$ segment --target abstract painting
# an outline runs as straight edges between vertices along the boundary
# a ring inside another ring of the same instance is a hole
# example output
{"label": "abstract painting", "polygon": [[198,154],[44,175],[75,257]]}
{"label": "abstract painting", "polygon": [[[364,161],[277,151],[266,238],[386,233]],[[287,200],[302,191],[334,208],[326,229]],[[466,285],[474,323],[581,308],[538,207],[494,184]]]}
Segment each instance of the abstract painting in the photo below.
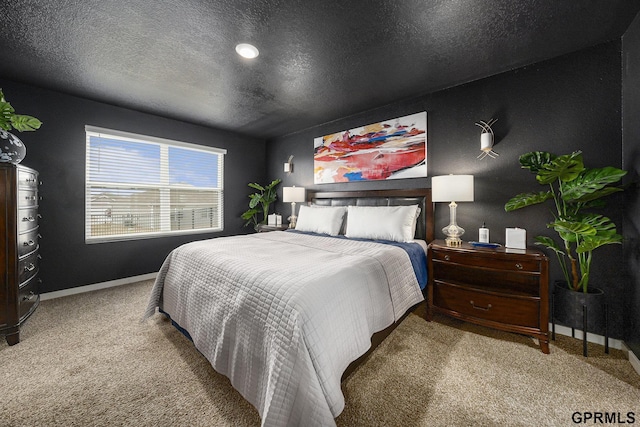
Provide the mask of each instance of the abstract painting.
{"label": "abstract painting", "polygon": [[413,114],[319,137],[314,138],[314,184],[329,183],[427,177],[426,154],[427,115],[425,111]]}

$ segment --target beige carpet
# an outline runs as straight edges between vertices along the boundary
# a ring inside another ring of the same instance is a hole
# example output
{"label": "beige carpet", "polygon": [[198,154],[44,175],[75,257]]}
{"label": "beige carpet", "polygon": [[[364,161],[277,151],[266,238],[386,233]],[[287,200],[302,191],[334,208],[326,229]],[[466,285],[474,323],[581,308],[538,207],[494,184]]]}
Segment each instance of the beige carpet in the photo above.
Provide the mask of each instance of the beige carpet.
{"label": "beige carpet", "polygon": [[[226,378],[217,374],[191,344],[160,315],[140,324],[152,282],[145,282],[45,301],[22,329],[22,342],[10,348],[4,340],[0,346],[0,426],[259,426],[258,413],[232,389]],[[337,420],[339,426],[570,426],[574,411],[634,413],[636,422],[640,422],[640,377],[619,350],[605,356],[602,346],[590,345],[590,358],[582,357],[581,341],[562,336],[551,344],[551,355],[543,355],[531,339],[475,326],[442,317],[431,323],[412,313],[399,327],[343,385],[347,406]]]}

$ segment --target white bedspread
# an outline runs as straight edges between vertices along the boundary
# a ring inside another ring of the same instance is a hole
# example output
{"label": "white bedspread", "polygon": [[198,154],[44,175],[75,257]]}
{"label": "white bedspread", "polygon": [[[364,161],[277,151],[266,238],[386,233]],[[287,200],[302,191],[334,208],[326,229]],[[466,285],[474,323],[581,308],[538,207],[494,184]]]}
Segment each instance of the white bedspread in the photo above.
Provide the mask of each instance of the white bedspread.
{"label": "white bedspread", "polygon": [[190,334],[196,347],[211,363],[216,370],[230,378],[232,385],[260,412],[263,426],[331,426],[344,407],[344,399],[340,386],[341,376],[348,365],[370,347],[372,334],[389,326],[423,298],[408,256],[404,250],[394,246],[286,232],[269,232],[199,241],[183,245],[169,254],[158,274],[145,316],[153,315],[158,305]]}

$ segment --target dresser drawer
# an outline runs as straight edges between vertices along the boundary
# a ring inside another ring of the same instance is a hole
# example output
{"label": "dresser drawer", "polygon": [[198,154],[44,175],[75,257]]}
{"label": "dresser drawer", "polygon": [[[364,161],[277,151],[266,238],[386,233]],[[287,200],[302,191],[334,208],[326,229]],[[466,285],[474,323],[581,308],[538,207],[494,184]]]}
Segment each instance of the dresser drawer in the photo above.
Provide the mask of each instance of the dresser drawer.
{"label": "dresser drawer", "polygon": [[24,233],[18,235],[18,256],[21,257],[30,253],[34,251],[38,248],[39,238],[39,230],[40,229],[36,228],[28,232]]}
{"label": "dresser drawer", "polygon": [[32,189],[19,189],[18,194],[18,198],[17,202],[19,208],[38,206],[38,198],[36,189],[30,190]]}
{"label": "dresser drawer", "polygon": [[539,271],[540,267],[540,263],[530,257],[518,257],[514,255],[510,256],[496,256],[494,252],[490,253],[486,253],[479,251],[471,253],[465,252],[461,252],[433,250],[433,261],[439,261],[448,262],[476,267],[492,268],[504,271],[512,271],[516,272],[525,271]]}
{"label": "dresser drawer", "polygon": [[19,288],[18,302],[19,306],[19,315],[21,320],[28,315],[35,309],[35,307],[39,301],[39,292],[37,288],[37,277],[33,277],[33,278]]}
{"label": "dresser drawer", "polygon": [[38,207],[32,207],[25,209],[19,209],[17,218],[18,222],[18,232],[21,233],[32,229],[37,227],[39,222]]}
{"label": "dresser drawer", "polygon": [[18,171],[18,187],[23,188],[31,188],[35,189],[38,185],[38,172],[31,170],[27,170],[20,168]]}
{"label": "dresser drawer", "polygon": [[435,281],[433,292],[433,304],[441,309],[448,310],[466,316],[506,324],[535,328],[540,328],[539,312],[540,314],[540,299],[495,294]]}
{"label": "dresser drawer", "polygon": [[18,265],[19,283],[23,283],[36,274],[38,270],[39,264],[39,255],[37,251],[34,252],[21,260],[19,260]]}

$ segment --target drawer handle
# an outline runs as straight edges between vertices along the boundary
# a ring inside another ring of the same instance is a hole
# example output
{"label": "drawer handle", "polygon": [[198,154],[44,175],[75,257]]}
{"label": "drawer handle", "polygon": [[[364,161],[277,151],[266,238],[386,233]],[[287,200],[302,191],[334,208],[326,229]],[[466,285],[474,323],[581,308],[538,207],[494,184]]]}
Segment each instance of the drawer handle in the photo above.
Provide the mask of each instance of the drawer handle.
{"label": "drawer handle", "polygon": [[22,300],[25,301],[29,301],[36,297],[35,293],[32,291],[30,291],[28,295],[24,296]]}
{"label": "drawer handle", "polygon": [[474,309],[485,311],[489,311],[488,310],[493,307],[492,306],[491,304],[488,304],[487,307],[476,306],[473,300],[471,300],[470,303]]}
{"label": "drawer handle", "polygon": [[515,266],[518,270],[522,270],[523,269],[523,265],[519,263],[516,263]]}
{"label": "drawer handle", "polygon": [[446,261],[450,261],[450,257],[449,255],[445,255],[444,258]]}
{"label": "drawer handle", "polygon": [[34,222],[35,220],[36,219],[32,216],[28,216],[30,217],[23,217],[23,219],[21,220],[28,222]]}
{"label": "drawer handle", "polygon": [[36,243],[32,240],[27,241],[29,242],[26,241],[22,244],[25,246],[34,246],[35,244]]}
{"label": "drawer handle", "polygon": [[32,263],[28,264],[30,265],[24,267],[24,271],[26,272],[30,272],[36,269],[35,265]]}

